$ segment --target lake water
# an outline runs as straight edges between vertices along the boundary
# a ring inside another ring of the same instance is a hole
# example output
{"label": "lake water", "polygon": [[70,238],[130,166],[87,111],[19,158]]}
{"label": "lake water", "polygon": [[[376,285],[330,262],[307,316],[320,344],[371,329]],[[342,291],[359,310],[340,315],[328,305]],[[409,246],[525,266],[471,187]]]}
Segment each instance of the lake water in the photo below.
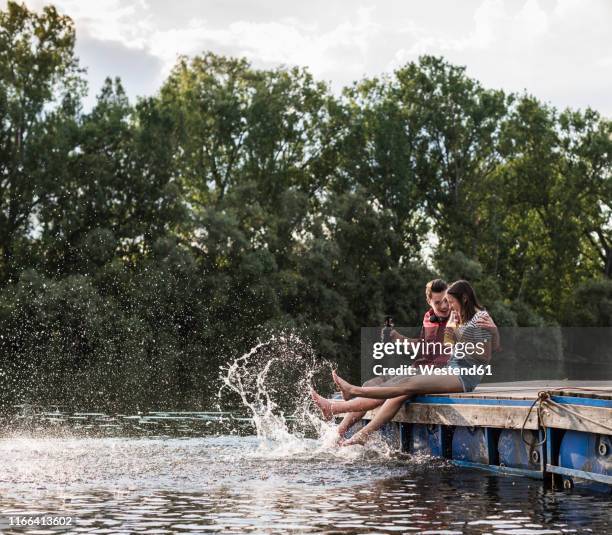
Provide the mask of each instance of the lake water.
{"label": "lake water", "polygon": [[441,460],[401,455],[378,443],[365,447],[336,448],[323,432],[321,438],[306,438],[286,431],[275,438],[254,436],[249,419],[236,419],[227,414],[198,413],[182,414],[159,413],[146,416],[67,415],[58,413],[29,418],[26,424],[4,426],[0,441],[0,513],[5,516],[3,533],[54,533],[40,528],[6,529],[6,515],[61,515],[73,517],[70,533],[334,533],[511,534],[612,533],[612,502],[607,495],[574,491],[547,491],[539,481],[457,468]]}

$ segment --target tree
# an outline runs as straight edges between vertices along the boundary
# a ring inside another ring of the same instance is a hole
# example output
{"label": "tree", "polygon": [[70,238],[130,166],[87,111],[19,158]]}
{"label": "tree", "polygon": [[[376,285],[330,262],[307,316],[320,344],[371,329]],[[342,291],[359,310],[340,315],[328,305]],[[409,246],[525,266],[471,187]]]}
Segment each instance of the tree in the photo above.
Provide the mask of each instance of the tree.
{"label": "tree", "polygon": [[69,17],[58,14],[54,7],[45,7],[40,14],[29,11],[25,5],[9,1],[6,11],[0,11],[0,246],[2,253],[1,277],[4,282],[17,274],[14,255],[15,248],[35,223],[38,208],[53,192],[57,178],[53,172],[55,162],[60,157],[49,131],[57,126],[60,116],[74,116],[83,87],[77,60],[74,54],[75,33],[72,21]]}
{"label": "tree", "polygon": [[416,63],[410,63],[395,72],[397,100],[415,116],[415,173],[418,178],[418,188],[426,194],[425,211],[435,226],[435,232],[440,240],[440,247],[447,250],[460,249],[470,256],[475,256],[483,229],[479,215],[479,207],[487,191],[485,185],[501,162],[498,140],[502,123],[507,114],[512,97],[500,91],[484,89],[479,83],[466,75],[464,67],[450,65],[441,58],[424,56]]}
{"label": "tree", "polygon": [[559,125],[562,147],[565,156],[567,181],[566,190],[574,207],[574,216],[572,220],[577,228],[578,240],[582,247],[583,263],[591,263],[595,270],[607,278],[612,278],[612,122],[604,119],[594,110],[588,109],[584,111],[565,110],[559,117]]}
{"label": "tree", "polygon": [[[173,160],[175,152],[173,142],[174,122],[154,100],[142,99],[135,108],[130,105],[119,79],[114,80],[106,79],[92,112],[81,117],[79,122],[70,135],[72,147],[64,163],[64,177],[52,196],[42,205],[41,238],[46,251],[44,268],[53,273],[68,273],[92,269],[91,261],[102,263],[118,254],[133,262],[142,257],[155,241],[178,229],[183,224],[185,215]],[[92,247],[95,243],[108,249],[102,257],[92,258]]]}

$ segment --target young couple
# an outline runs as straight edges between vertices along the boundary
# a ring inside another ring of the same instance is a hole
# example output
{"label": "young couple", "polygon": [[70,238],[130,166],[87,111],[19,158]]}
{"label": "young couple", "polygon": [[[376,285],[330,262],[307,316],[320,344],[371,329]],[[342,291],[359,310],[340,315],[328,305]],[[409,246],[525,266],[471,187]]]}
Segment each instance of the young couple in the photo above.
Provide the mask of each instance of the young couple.
{"label": "young couple", "polygon": [[[327,420],[338,414],[346,414],[338,428],[338,432],[343,445],[363,444],[371,434],[393,418],[407,399],[420,394],[470,392],[479,384],[482,375],[460,373],[468,369],[489,363],[492,350],[499,348],[499,336],[497,328],[490,316],[479,303],[472,287],[467,281],[459,280],[448,286],[443,280],[437,279],[428,283],[425,290],[427,302],[430,307],[423,319],[421,338],[425,342],[439,342],[429,346],[441,348],[445,344],[453,349],[450,356],[441,350],[433,354],[421,355],[414,364],[428,364],[438,368],[451,368],[446,375],[385,376],[369,380],[361,387],[352,385],[333,372],[333,380],[342,393],[343,401],[325,399],[313,390],[311,396]],[[346,431],[368,411],[380,407],[373,420],[348,440],[343,440]],[[465,354],[454,349],[459,342],[464,348],[470,344],[481,349]],[[404,340],[403,336],[393,330],[391,339]]]}

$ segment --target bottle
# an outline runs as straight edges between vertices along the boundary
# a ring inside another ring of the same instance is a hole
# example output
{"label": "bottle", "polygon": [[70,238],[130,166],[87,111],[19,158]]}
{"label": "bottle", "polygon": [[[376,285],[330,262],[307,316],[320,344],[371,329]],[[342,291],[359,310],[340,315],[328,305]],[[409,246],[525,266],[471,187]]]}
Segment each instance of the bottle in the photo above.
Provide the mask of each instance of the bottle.
{"label": "bottle", "polygon": [[391,334],[393,330],[393,321],[391,316],[386,316],[385,319],[385,324],[382,330],[381,340],[383,343],[392,342],[391,335]]}

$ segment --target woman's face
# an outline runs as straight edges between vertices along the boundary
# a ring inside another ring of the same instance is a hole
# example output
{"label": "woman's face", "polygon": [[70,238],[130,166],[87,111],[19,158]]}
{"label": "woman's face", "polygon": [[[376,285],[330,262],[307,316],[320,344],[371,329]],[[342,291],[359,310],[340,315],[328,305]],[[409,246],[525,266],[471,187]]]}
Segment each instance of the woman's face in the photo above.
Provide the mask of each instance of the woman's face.
{"label": "woman's face", "polygon": [[447,297],[451,310],[455,312],[455,313],[460,319],[461,315],[461,306],[460,302],[456,297],[452,295],[447,293]]}

